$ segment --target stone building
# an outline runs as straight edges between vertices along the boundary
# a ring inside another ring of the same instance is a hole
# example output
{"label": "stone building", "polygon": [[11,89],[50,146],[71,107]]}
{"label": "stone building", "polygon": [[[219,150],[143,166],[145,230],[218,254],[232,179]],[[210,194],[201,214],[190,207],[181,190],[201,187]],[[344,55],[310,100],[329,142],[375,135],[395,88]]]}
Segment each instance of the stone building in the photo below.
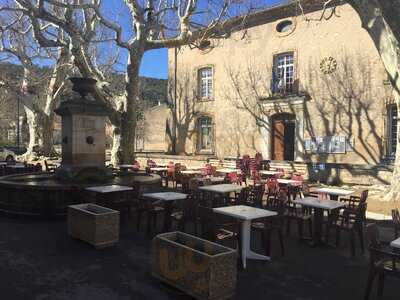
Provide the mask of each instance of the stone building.
{"label": "stone building", "polygon": [[392,99],[392,89],[378,53],[369,35],[362,27],[358,14],[346,3],[327,10],[322,18],[322,5],[306,5],[303,16],[295,5],[284,5],[275,7],[250,15],[242,25],[227,39],[204,41],[196,47],[190,46],[169,50],[169,88],[172,102],[176,100],[178,117],[176,135],[176,149],[178,153],[190,155],[214,155],[222,157],[261,153],[265,159],[299,162],[375,166],[393,159],[396,148],[397,120],[397,110]]}

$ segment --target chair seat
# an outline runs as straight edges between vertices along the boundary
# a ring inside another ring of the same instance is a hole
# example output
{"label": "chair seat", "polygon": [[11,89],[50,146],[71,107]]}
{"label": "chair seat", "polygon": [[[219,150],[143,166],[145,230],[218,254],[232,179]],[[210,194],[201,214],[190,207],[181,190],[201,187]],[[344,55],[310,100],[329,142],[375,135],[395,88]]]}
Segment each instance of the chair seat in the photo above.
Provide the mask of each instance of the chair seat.
{"label": "chair seat", "polygon": [[183,212],[181,211],[177,211],[179,212],[175,212],[171,214],[171,217],[175,219],[176,220],[181,220],[183,217]]}
{"label": "chair seat", "polygon": [[156,206],[154,208],[153,206],[150,210],[150,211],[158,213],[159,212],[163,212],[165,210],[164,207]]}

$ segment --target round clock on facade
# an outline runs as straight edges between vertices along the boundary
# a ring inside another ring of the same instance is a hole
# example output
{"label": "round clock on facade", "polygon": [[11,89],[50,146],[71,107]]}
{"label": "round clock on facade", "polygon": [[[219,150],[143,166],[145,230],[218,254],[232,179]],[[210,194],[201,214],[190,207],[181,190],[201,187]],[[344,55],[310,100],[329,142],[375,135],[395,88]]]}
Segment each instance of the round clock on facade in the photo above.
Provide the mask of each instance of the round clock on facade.
{"label": "round clock on facade", "polygon": [[324,74],[328,74],[332,73],[336,70],[337,66],[337,60],[332,57],[326,57],[321,61],[320,65],[320,69]]}

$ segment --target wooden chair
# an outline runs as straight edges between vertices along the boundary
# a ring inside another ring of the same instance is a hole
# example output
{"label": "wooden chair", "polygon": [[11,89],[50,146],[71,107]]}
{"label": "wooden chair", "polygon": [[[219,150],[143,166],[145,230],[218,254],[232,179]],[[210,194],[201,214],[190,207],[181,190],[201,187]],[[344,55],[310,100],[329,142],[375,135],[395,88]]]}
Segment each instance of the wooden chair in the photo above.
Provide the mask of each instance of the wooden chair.
{"label": "wooden chair", "polygon": [[237,248],[240,248],[239,235],[240,230],[239,223],[235,220],[230,219],[232,218],[221,216],[217,216],[214,212],[212,208],[206,207],[199,205],[198,208],[198,216],[200,221],[201,237],[208,240],[219,243],[229,242],[234,242]]}
{"label": "wooden chair", "polygon": [[46,160],[44,160],[45,168],[46,172],[54,172],[56,168],[56,165],[54,164],[48,163],[48,161]]}
{"label": "wooden chair", "polygon": [[303,230],[304,224],[307,222],[309,234],[311,239],[313,234],[312,223],[312,217],[311,210],[305,207],[299,206],[291,201],[290,200],[289,196],[286,191],[280,189],[280,193],[286,193],[288,199],[286,207],[285,217],[287,221],[286,233],[289,237],[291,228],[291,220],[297,221],[298,229],[298,234],[300,239],[304,239]]}
{"label": "wooden chair", "polygon": [[287,202],[287,195],[283,193],[280,193],[275,201],[270,203],[266,208],[270,210],[276,211],[278,214],[276,217],[266,218],[260,221],[259,220],[252,222],[252,229],[261,233],[262,241],[267,256],[270,256],[271,240],[272,233],[275,232],[277,233],[279,239],[281,251],[281,255],[284,256],[285,252],[283,236],[284,221]]}
{"label": "wooden chair", "polygon": [[272,207],[274,204],[274,202],[277,198],[279,191],[279,186],[276,178],[275,177],[271,177],[267,179],[266,184],[266,197],[267,207]]}
{"label": "wooden chair", "polygon": [[143,213],[145,213],[147,218],[146,220],[147,222],[146,228],[147,234],[150,234],[152,230],[156,231],[157,221],[158,216],[165,214],[165,210],[162,204],[162,201],[153,201],[149,199],[144,199],[140,197],[139,199],[138,208],[137,212],[138,212],[137,230],[140,230],[141,217]]}
{"label": "wooden chair", "polygon": [[263,206],[263,198],[265,191],[265,186],[264,184],[260,184],[258,185],[254,185],[250,190],[250,191],[247,203],[249,203],[246,205],[250,205],[256,207],[262,208]]}
{"label": "wooden chair", "polygon": [[233,205],[248,205],[248,200],[250,192],[250,187],[244,187],[240,192],[235,194],[235,197],[231,198],[230,199],[230,204]]}
{"label": "wooden chair", "polygon": [[[333,225],[336,230],[336,246],[339,246],[340,242],[341,232],[344,231],[348,232],[350,241],[350,250],[351,256],[355,256],[355,235],[357,234],[360,240],[361,252],[364,253],[364,235],[363,231],[364,223],[364,218],[367,207],[367,202],[360,202],[356,210],[350,209],[344,209],[343,212],[335,217],[332,214]],[[331,225],[328,225],[327,234],[327,238],[329,235],[329,229]]]}
{"label": "wooden chair", "polygon": [[178,225],[178,230],[183,231],[185,232],[186,226],[188,223],[192,223],[194,226],[194,232],[196,236],[197,234],[197,221],[198,223],[197,208],[199,203],[198,199],[195,195],[189,194],[188,196],[183,202],[182,210],[172,213],[171,216],[172,221],[175,221]]}
{"label": "wooden chair", "polygon": [[369,269],[364,299],[367,300],[369,299],[374,280],[378,276],[378,299],[382,299],[383,295],[384,285],[384,281],[386,276],[394,277],[400,279],[400,253],[392,251],[385,243],[380,241],[378,228],[376,224],[368,224],[366,228],[368,243],[369,241],[369,255],[370,258],[369,263]]}
{"label": "wooden chair", "polygon": [[396,240],[399,236],[400,230],[400,214],[399,209],[393,209],[392,212],[392,217],[394,228],[394,236]]}

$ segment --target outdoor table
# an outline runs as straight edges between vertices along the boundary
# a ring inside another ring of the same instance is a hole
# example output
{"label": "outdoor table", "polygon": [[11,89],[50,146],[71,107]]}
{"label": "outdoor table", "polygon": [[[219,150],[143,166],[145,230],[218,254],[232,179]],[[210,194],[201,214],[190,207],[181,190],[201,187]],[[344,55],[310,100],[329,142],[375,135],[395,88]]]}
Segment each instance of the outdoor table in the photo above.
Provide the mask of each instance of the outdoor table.
{"label": "outdoor table", "polygon": [[199,190],[215,193],[220,194],[226,194],[232,192],[237,192],[242,190],[243,188],[242,186],[234,184],[219,184],[217,185],[212,185],[199,187]]}
{"label": "outdoor table", "polygon": [[151,171],[156,172],[161,172],[166,171],[169,169],[166,167],[154,167],[150,168]]}
{"label": "outdoor table", "polygon": [[331,211],[345,206],[345,204],[341,202],[330,200],[321,200],[317,198],[313,197],[307,197],[303,198],[298,198],[292,202],[300,205],[313,208],[314,212],[314,231],[313,235],[314,239],[314,244],[319,245],[323,244],[322,241],[322,231],[324,211],[325,210]]}
{"label": "outdoor table", "polygon": [[236,169],[224,168],[220,168],[222,169],[217,169],[216,172],[219,173],[223,173],[227,174],[232,173],[240,173],[241,171],[240,169]]}
{"label": "outdoor table", "polygon": [[204,182],[206,180],[210,180],[212,184],[220,183],[224,182],[225,178],[226,177],[222,177],[213,176],[209,177],[200,177],[195,179],[199,182]]}
{"label": "outdoor table", "polygon": [[397,249],[400,249],[400,238],[397,238],[397,239],[391,242],[390,246]]}
{"label": "outdoor table", "polygon": [[181,171],[182,174],[187,175],[194,175],[201,174],[201,171],[199,170],[185,170]]}
{"label": "outdoor table", "polygon": [[277,179],[277,182],[280,184],[290,185],[295,186],[302,185],[302,182],[297,180],[285,179]]}
{"label": "outdoor table", "polygon": [[246,260],[249,259],[267,260],[271,260],[271,257],[262,255],[254,252],[250,249],[251,225],[251,220],[258,219],[267,217],[276,216],[277,212],[267,210],[243,205],[238,205],[236,206],[232,206],[216,208],[213,209],[214,212],[235,218],[239,219],[241,222],[241,239],[242,263],[244,268],[246,268]]}
{"label": "outdoor table", "polygon": [[8,164],[5,162],[0,162],[0,166],[6,166]]}
{"label": "outdoor table", "polygon": [[[85,190],[96,194],[96,202],[101,202],[102,205],[106,206],[110,206],[109,204],[111,195],[114,196],[117,194],[121,194],[123,198],[127,199],[126,194],[128,192],[133,190],[133,188],[128,186],[116,185],[108,185],[104,186],[99,186],[89,187],[85,188]],[[111,203],[111,208],[114,208]],[[112,203],[115,198],[111,201]],[[99,197],[100,199],[97,198]],[[106,202],[108,203],[103,203]]]}
{"label": "outdoor table", "polygon": [[[198,188],[201,191],[210,193],[216,195],[214,194],[219,194],[219,196],[223,196],[221,197],[223,203],[224,199],[227,200],[226,197],[228,197],[230,192],[238,192],[242,190],[243,188],[242,186],[234,184],[218,184],[216,185],[212,185],[202,186]],[[215,198],[213,195],[212,199],[214,200]]]}
{"label": "outdoor table", "polygon": [[171,226],[171,222],[172,206],[174,201],[179,200],[184,200],[187,198],[187,194],[174,192],[160,192],[156,193],[147,193],[143,194],[143,197],[146,198],[163,201],[165,203],[164,210],[165,208],[164,227],[164,232],[168,232],[170,230]]}
{"label": "outdoor table", "polygon": [[200,170],[200,171],[205,167],[199,166],[189,166],[191,167],[187,167],[186,170]]}
{"label": "outdoor table", "polygon": [[321,188],[314,190],[318,193],[331,195],[330,196],[330,198],[333,200],[337,200],[339,196],[348,196],[354,193],[354,191],[353,190],[349,190],[338,188]]}
{"label": "outdoor table", "polygon": [[262,175],[273,176],[278,175],[283,173],[278,171],[265,170],[261,170],[258,172]]}

